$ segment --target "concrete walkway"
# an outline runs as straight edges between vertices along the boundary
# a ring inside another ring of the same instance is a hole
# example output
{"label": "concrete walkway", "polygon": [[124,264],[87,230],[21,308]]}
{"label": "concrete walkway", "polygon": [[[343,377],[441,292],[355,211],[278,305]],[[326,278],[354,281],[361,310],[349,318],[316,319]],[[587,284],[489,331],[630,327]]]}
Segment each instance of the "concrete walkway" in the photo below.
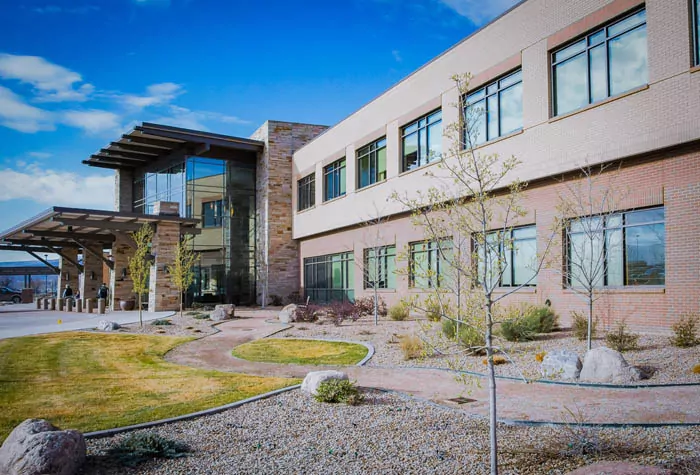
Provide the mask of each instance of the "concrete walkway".
{"label": "concrete walkway", "polygon": [[[123,312],[119,311],[105,314],[49,311],[37,310],[35,304],[15,304],[0,306],[0,339],[20,336],[95,328],[99,320],[108,320],[123,324],[135,323],[139,321],[138,311]],[[175,312],[143,312],[143,321],[168,317]],[[58,323],[59,319],[62,323]]]}
{"label": "concrete walkway", "polygon": [[[435,369],[383,368],[368,367],[336,367],[285,365],[244,361],[233,357],[230,353],[235,346],[273,334],[286,326],[265,322],[276,313],[256,311],[236,311],[243,318],[218,325],[219,333],[179,346],[165,356],[169,361],[190,366],[264,376],[293,377],[302,378],[310,371],[325,369],[341,369],[362,386],[397,391],[461,409],[468,412],[484,416],[488,414],[487,382],[484,378],[470,377],[467,385],[456,380],[453,372]],[[595,424],[665,424],[700,423],[700,386],[634,389],[594,388],[497,380],[498,402],[498,418],[503,421],[556,422],[574,422],[568,411],[583,415],[583,422]],[[477,401],[458,406],[445,400],[461,395]]]}

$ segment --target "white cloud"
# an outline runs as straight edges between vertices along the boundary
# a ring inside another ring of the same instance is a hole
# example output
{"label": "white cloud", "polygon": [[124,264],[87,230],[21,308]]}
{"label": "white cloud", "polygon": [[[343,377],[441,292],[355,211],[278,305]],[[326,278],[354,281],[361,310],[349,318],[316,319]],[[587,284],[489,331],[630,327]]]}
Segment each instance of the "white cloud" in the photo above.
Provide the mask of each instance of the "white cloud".
{"label": "white cloud", "polygon": [[392,50],[392,56],[393,56],[395,61],[398,63],[402,62],[402,57],[399,50]]}
{"label": "white cloud", "polygon": [[76,173],[54,170],[50,170],[34,165],[30,165],[21,171],[6,169],[0,170],[0,182],[4,184],[0,189],[0,201],[6,201],[18,199],[28,200],[41,204],[56,206],[73,206],[98,209],[109,209],[113,208],[114,190],[114,177],[95,174],[81,176]]}
{"label": "white cloud", "polygon": [[29,133],[34,133],[43,130],[55,130],[52,113],[25,103],[22,98],[7,88],[0,86],[0,125],[22,132]]}
{"label": "white cloud", "polygon": [[465,17],[471,21],[475,26],[482,26],[515,5],[520,0],[491,0],[487,1],[477,0],[439,0],[444,4],[452,9],[460,15]]}
{"label": "white cloud", "polygon": [[106,111],[93,109],[81,111],[75,110],[67,111],[63,112],[61,121],[65,124],[73,127],[80,128],[87,132],[92,134],[109,131],[117,131],[121,129],[120,117],[114,113]]}
{"label": "white cloud", "polygon": [[178,84],[169,82],[150,85],[147,87],[145,95],[136,95],[128,94],[121,96],[122,101],[128,106],[139,109],[152,106],[164,105],[169,103],[177,97],[185,92],[182,86]]}
{"label": "white cloud", "polygon": [[51,153],[43,152],[29,152],[28,155],[29,156],[33,158],[40,159],[46,159],[51,157],[52,155]]}
{"label": "white cloud", "polygon": [[156,123],[191,129],[207,131],[209,129],[206,124],[208,122],[220,122],[228,124],[249,124],[249,121],[234,116],[226,115],[221,113],[208,111],[193,111],[186,108],[172,105],[170,108],[170,114],[153,120]]}
{"label": "white cloud", "polygon": [[64,67],[54,64],[39,56],[23,56],[0,53],[0,78],[17,80],[32,85],[35,91],[37,101],[46,102],[79,101],[85,101],[95,88],[89,84],[83,84],[75,90],[74,85],[83,81],[81,75]]}

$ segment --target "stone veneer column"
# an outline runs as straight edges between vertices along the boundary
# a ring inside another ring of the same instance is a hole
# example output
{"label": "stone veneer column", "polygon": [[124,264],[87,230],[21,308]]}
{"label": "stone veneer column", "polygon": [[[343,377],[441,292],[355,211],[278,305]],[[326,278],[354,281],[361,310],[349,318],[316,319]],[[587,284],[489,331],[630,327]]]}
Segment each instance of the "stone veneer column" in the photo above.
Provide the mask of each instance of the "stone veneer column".
{"label": "stone veneer column", "polygon": [[115,170],[115,204],[114,202],[115,211],[124,212],[129,212],[133,211],[134,191],[134,175],[132,171],[121,169]]}
{"label": "stone veneer column", "polygon": [[[256,234],[256,264],[259,276],[267,259],[268,278],[266,296],[277,295],[285,299],[291,293],[300,290],[300,271],[298,243],[292,237],[292,184],[295,179],[292,160],[293,153],[325,130],[327,126],[271,121],[267,121],[250,138],[265,142],[265,150],[259,158],[256,171],[256,209],[258,216]],[[259,277],[256,287],[258,304],[261,303],[264,281]],[[322,186],[317,175],[316,189]]]}
{"label": "stone veneer column", "polygon": [[114,270],[110,274],[110,281],[109,286],[111,299],[110,304],[111,310],[120,310],[120,301],[134,299],[133,286],[132,280],[128,273],[128,261],[134,254],[133,241],[130,236],[124,233],[115,233],[116,239],[112,246],[112,259],[114,263]]}
{"label": "stone veneer column", "polygon": [[[157,225],[153,239],[151,252],[155,258],[151,266],[149,285],[148,308],[149,312],[179,309],[179,291],[171,282],[166,266],[172,265],[175,259],[177,246],[180,239],[180,224],[176,222],[165,222],[161,221]],[[154,214],[160,215],[179,216],[178,203],[166,202],[156,202],[154,206]]]}
{"label": "stone veneer column", "polygon": [[[62,297],[64,287],[65,289],[66,284],[70,284],[74,294],[79,290],[79,271],[77,267],[63,257],[60,257],[60,261],[59,268],[60,266],[59,288],[57,297]],[[63,248],[62,253],[75,262],[78,262],[78,248]]]}
{"label": "stone veneer column", "polygon": [[[80,294],[81,298],[96,298],[98,288],[104,280],[103,273],[103,260],[91,253],[83,250],[83,277],[80,290]],[[95,253],[102,255],[103,253],[103,249],[101,245],[96,245],[89,248]]]}

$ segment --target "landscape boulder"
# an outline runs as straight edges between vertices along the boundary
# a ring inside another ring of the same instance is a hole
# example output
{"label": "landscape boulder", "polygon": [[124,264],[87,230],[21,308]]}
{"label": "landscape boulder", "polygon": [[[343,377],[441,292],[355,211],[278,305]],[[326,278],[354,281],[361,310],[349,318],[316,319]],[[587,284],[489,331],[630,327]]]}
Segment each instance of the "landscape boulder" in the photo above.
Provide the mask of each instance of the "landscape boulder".
{"label": "landscape boulder", "polygon": [[71,475],[76,473],[85,460],[86,454],[86,446],[84,438],[80,432],[73,430],[60,430],[44,419],[28,419],[17,426],[10,434],[0,448],[0,473],[7,475]]}
{"label": "landscape boulder", "polygon": [[230,319],[234,317],[235,310],[235,306],[232,304],[224,304],[220,305],[216,305],[213,312],[210,315],[210,319],[213,321],[221,321]]}
{"label": "landscape boulder", "polygon": [[282,323],[287,323],[294,322],[295,320],[297,305],[295,304],[289,304],[282,309],[279,314],[279,321]]}
{"label": "landscape boulder", "polygon": [[642,379],[642,371],[638,368],[629,365],[621,353],[612,349],[605,347],[598,347],[587,352],[584,358],[583,365],[580,375],[580,380],[585,381],[603,383],[607,383],[624,384]]}
{"label": "landscape boulder", "polygon": [[549,352],[545,355],[541,365],[541,374],[546,378],[557,377],[563,379],[577,379],[582,369],[582,363],[578,355],[572,351],[564,349],[560,349]]}
{"label": "landscape boulder", "polygon": [[118,330],[121,326],[116,322],[105,320],[100,320],[98,323],[97,328],[102,331],[111,331]]}
{"label": "landscape boulder", "polygon": [[304,391],[312,395],[317,395],[319,385],[324,381],[332,379],[348,380],[348,375],[342,372],[333,370],[329,370],[325,371],[309,372],[304,379],[301,386],[302,391]]}

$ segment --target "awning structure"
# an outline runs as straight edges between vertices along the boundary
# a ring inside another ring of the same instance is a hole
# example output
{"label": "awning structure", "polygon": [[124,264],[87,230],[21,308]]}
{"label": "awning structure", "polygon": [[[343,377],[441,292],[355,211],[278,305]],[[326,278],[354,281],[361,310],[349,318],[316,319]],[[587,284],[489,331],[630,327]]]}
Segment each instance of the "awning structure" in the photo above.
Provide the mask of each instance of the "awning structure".
{"label": "awning structure", "polygon": [[243,138],[186,129],[150,123],[143,123],[116,141],[103,148],[82,163],[90,166],[111,169],[134,169],[146,166],[174,156],[205,156],[213,158],[228,158],[232,151],[255,156],[264,149],[264,142]]}
{"label": "awning structure", "polygon": [[[116,236],[138,230],[145,222],[157,227],[160,222],[180,223],[180,234],[198,234],[202,231],[196,227],[199,219],[183,218],[177,216],[155,215],[59,207],[52,207],[40,214],[23,222],[8,230],[0,233],[0,250],[24,251],[48,265],[43,258],[39,257],[38,253],[54,253],[68,259],[61,250],[74,248],[88,251],[98,245],[109,247],[116,240]],[[95,256],[102,260],[112,269],[112,262],[103,256]],[[70,262],[78,268],[83,268],[78,262]]]}

